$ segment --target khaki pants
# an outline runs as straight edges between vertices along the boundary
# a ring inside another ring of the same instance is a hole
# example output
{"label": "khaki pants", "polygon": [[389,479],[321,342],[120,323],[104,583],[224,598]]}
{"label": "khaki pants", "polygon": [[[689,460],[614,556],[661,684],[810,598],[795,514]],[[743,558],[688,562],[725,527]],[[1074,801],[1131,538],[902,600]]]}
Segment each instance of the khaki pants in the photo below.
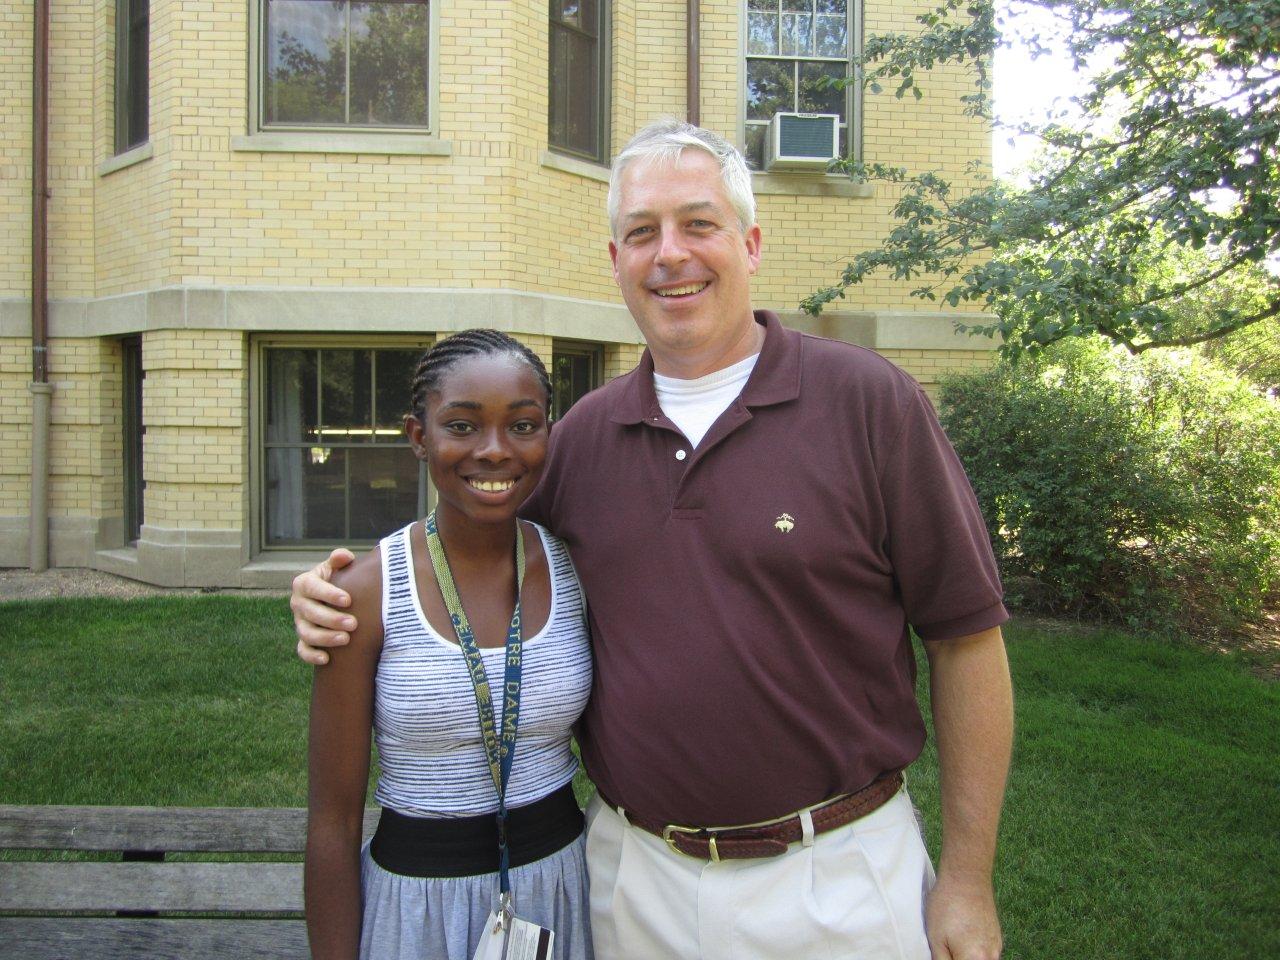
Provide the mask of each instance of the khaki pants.
{"label": "khaki pants", "polygon": [[629,825],[619,813],[595,798],[588,810],[587,856],[593,941],[597,960],[897,960],[930,960],[923,920],[924,899],[935,878],[906,790],[901,791],[876,811],[855,822],[814,838],[811,845],[793,844],[785,855],[767,859],[708,862],[674,852],[659,838]]}

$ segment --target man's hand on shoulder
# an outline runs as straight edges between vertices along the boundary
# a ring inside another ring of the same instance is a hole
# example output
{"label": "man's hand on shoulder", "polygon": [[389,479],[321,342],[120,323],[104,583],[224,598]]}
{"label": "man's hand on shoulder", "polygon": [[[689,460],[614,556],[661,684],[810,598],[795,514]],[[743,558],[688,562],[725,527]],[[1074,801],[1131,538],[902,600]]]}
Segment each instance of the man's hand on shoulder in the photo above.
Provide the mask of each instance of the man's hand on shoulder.
{"label": "man's hand on shoulder", "polygon": [[331,583],[333,574],[351,564],[355,558],[349,550],[339,548],[332,551],[328,559],[294,578],[290,603],[298,639],[296,651],[299,658],[312,665],[325,665],[330,657],[324,648],[342,646],[349,642],[351,633],[357,626],[357,620],[343,609],[351,605],[350,595]]}
{"label": "man's hand on shoulder", "polygon": [[1002,948],[1002,937],[991,882],[950,883],[942,876],[928,897],[926,908],[926,930],[933,960],[999,960]]}

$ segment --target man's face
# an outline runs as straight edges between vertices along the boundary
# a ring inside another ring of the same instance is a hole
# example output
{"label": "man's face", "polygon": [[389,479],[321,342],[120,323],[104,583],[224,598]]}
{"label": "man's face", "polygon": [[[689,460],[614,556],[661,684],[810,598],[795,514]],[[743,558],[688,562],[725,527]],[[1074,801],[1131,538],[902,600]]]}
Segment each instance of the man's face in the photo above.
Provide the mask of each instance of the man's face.
{"label": "man's face", "polygon": [[723,186],[717,160],[699,149],[685,149],[677,163],[637,161],[624,170],[620,182],[616,241],[609,244],[616,282],[653,355],[657,372],[687,378],[704,375],[745,358],[758,349],[750,300],[749,278],[756,272],[760,255],[760,229],[754,225],[744,233]]}

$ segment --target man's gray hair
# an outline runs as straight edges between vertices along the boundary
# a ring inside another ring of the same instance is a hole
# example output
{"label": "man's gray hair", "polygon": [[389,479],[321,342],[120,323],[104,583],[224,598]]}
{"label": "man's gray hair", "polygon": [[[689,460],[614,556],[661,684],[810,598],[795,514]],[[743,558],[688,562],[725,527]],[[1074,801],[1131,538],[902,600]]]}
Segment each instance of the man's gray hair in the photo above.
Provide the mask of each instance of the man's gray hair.
{"label": "man's gray hair", "polygon": [[620,197],[620,180],[625,169],[634,162],[652,163],[666,161],[676,163],[684,149],[699,149],[713,156],[718,162],[725,191],[744,232],[756,224],[756,210],[751,181],[751,173],[742,155],[731,143],[712,131],[675,119],[668,118],[651,123],[635,134],[613,161],[609,184],[607,206],[611,235],[616,239]]}

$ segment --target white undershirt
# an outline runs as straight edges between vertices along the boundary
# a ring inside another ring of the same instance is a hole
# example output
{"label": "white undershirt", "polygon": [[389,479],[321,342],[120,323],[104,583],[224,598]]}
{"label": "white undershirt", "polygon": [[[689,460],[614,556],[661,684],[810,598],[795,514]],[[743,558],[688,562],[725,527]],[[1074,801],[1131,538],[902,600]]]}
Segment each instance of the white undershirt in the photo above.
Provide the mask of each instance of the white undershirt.
{"label": "white undershirt", "polygon": [[662,411],[681,431],[693,447],[697,447],[711,426],[742,391],[760,355],[754,354],[736,364],[696,379],[678,379],[657,374],[653,375],[655,391]]}

